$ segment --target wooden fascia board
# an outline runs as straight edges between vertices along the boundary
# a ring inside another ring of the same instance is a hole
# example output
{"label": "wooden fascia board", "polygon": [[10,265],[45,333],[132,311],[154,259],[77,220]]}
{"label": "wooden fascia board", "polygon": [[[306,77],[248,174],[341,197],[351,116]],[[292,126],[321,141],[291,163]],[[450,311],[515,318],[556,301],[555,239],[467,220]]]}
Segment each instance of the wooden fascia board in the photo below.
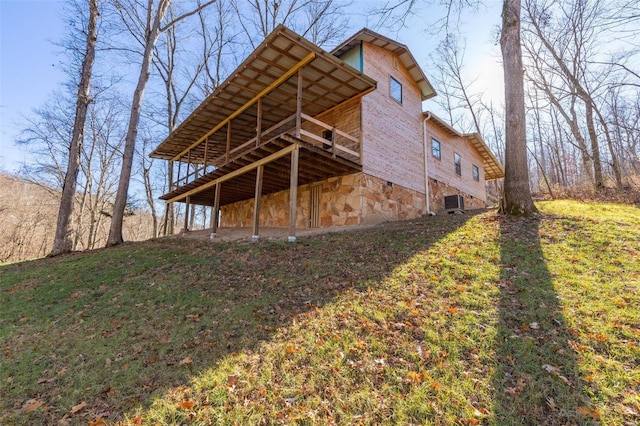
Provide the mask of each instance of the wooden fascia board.
{"label": "wooden fascia board", "polygon": [[239,169],[230,172],[216,179],[206,183],[198,187],[176,196],[166,201],[168,203],[179,201],[187,197],[203,191],[218,184],[226,181],[255,169],[260,166],[267,164],[280,158],[292,152],[296,148],[297,144],[292,144],[270,155],[245,166]]}

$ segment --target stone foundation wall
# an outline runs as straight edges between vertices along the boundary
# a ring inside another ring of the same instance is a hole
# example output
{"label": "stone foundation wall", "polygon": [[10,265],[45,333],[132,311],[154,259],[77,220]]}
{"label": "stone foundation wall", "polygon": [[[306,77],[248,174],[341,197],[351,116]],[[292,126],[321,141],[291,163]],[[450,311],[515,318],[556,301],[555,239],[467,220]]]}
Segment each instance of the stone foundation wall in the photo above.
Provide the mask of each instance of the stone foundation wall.
{"label": "stone foundation wall", "polygon": [[[409,219],[425,214],[425,201],[424,194],[395,184],[388,185],[387,181],[361,173],[332,178],[313,185],[320,185],[320,227],[357,225]],[[260,226],[267,227],[289,227],[289,190],[263,196],[261,201]],[[254,200],[247,200],[222,207],[221,220],[221,227],[252,227]],[[296,224],[297,228],[309,228],[309,213],[310,185],[305,185],[298,188],[297,213]]]}
{"label": "stone foundation wall", "polygon": [[445,213],[445,208],[444,197],[451,195],[463,195],[465,210],[470,210],[484,208],[486,207],[486,202],[461,191],[460,190],[449,185],[444,182],[429,178],[430,206],[431,211],[440,214]]}
{"label": "stone foundation wall", "polygon": [[362,188],[361,192],[363,200],[363,224],[373,224],[385,221],[395,221],[411,219],[418,217],[426,213],[425,200],[425,194],[366,174],[362,174]]}

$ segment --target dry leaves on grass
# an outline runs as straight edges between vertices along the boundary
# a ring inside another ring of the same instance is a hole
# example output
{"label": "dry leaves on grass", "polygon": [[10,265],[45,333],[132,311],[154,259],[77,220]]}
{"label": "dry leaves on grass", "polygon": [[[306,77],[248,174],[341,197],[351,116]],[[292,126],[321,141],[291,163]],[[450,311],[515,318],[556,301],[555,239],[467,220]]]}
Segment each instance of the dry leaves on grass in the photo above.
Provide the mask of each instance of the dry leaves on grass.
{"label": "dry leaves on grass", "polygon": [[196,404],[192,401],[183,401],[178,404],[180,408],[188,410],[189,409],[194,408],[192,407]]}
{"label": "dry leaves on grass", "polygon": [[24,403],[22,410],[25,413],[29,413],[34,411],[41,407],[43,404],[43,402],[38,400],[32,399],[29,400]]}
{"label": "dry leaves on grass", "polygon": [[75,414],[82,410],[83,409],[88,405],[85,401],[82,402],[72,407],[70,411],[71,414]]}

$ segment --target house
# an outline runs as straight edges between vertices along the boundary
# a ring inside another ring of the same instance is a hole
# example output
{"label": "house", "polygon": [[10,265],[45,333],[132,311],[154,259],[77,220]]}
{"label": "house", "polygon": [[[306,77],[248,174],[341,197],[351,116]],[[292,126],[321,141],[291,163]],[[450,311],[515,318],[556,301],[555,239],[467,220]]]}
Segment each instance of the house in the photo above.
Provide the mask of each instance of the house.
{"label": "house", "polygon": [[[465,208],[482,208],[486,203],[485,181],[504,177],[502,167],[478,134],[462,134],[431,113],[422,111],[422,102],[437,94],[407,47],[367,29],[363,29],[329,53],[283,26],[278,26],[264,41],[190,116],[151,153],[152,157],[170,161],[170,191],[160,198],[168,202],[210,206],[219,215],[212,215],[212,238],[219,227],[252,226],[254,238],[258,238],[260,226],[289,228],[289,240],[295,240],[296,229],[377,223],[382,221],[407,219],[445,210],[444,196],[461,195]],[[189,211],[185,208],[185,231]]]}

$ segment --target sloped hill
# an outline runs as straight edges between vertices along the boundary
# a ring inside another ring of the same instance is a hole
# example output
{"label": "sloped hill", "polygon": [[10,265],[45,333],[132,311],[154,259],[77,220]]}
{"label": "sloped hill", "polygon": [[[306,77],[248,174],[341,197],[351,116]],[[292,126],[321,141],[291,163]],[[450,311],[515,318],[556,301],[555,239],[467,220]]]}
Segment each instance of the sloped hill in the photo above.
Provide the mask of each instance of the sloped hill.
{"label": "sloped hill", "polygon": [[213,244],[196,240],[162,239],[91,252],[0,267],[0,424],[469,424],[636,424],[640,419],[640,214],[636,207],[559,201],[539,204],[543,214],[537,219],[511,219],[490,212],[429,218],[366,230],[307,237],[294,244],[275,242]]}

